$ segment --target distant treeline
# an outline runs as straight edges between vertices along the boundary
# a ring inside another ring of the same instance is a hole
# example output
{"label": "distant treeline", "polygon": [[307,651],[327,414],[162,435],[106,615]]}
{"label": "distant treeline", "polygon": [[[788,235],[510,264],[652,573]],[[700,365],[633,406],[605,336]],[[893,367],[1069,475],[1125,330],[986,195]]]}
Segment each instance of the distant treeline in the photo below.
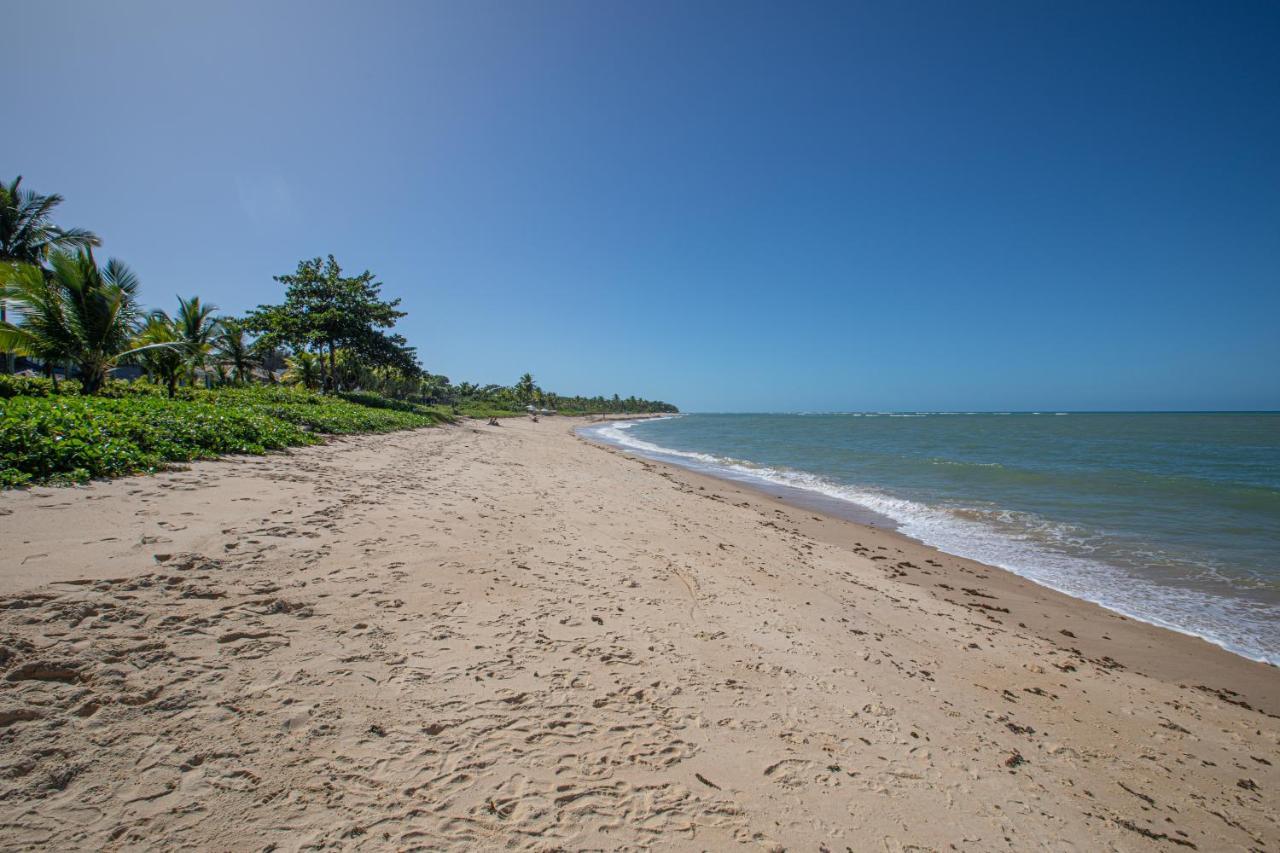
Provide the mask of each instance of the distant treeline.
{"label": "distant treeline", "polygon": [[373,272],[346,276],[333,255],[300,261],[294,272],[273,277],[284,289],[282,302],[262,305],[242,316],[228,316],[198,296],[179,298],[175,313],[142,307],[139,280],[127,265],[115,258],[100,266],[92,253],[102,240],[89,230],[56,226],[51,216],[63,197],[23,189],[20,177],[0,186],[0,362],[5,373],[34,368],[56,383],[59,376],[76,378],[83,395],[97,395],[111,377],[145,376],[174,398],[181,387],[217,388],[257,384],[288,385],[325,393],[368,392],[415,403],[452,405],[461,411],[500,414],[532,407],[569,412],[675,412],[675,405],[636,398],[568,396],[541,390],[527,372],[514,386],[458,384],[423,370],[415,349],[392,329],[403,316],[398,299],[385,300]]}
{"label": "distant treeline", "polygon": [[579,395],[571,396],[545,391],[537,385],[531,374],[526,373],[512,386],[491,385],[481,386],[466,382],[453,385],[447,377],[424,374],[421,380],[419,402],[455,405],[465,408],[471,403],[482,403],[496,409],[523,409],[529,406],[539,409],[547,409],[566,414],[583,413],[676,413],[679,409],[670,403],[639,398],[632,396],[623,398],[618,395],[585,397]]}

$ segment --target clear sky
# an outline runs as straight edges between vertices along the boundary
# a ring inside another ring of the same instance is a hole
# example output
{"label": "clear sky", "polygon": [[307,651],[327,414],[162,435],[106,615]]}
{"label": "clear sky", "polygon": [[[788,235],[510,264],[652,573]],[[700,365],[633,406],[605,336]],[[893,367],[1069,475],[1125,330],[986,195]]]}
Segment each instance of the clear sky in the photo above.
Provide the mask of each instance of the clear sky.
{"label": "clear sky", "polygon": [[0,0],[7,55],[0,179],[21,173],[32,188],[66,195],[61,223],[92,228],[140,274],[148,304],[172,309],[176,294],[198,294],[233,313],[281,296],[270,276],[290,271],[300,258],[333,252],[348,270],[372,269],[411,314],[401,325],[428,368],[457,380],[511,383],[527,369],[550,391],[655,396],[694,410],[1280,408],[1280,4],[1273,2],[889,2],[792,3],[632,2],[68,2]]}

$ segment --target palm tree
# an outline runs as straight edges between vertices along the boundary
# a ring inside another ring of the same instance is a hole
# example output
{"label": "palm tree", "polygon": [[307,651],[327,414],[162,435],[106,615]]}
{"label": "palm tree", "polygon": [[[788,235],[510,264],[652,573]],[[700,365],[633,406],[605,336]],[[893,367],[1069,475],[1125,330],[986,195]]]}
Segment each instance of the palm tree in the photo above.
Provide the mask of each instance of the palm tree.
{"label": "palm tree", "polygon": [[[42,195],[21,188],[22,177],[18,176],[8,184],[0,183],[0,266],[12,267],[17,264],[42,265],[53,250],[88,249],[101,244],[101,240],[91,232],[81,229],[61,229],[51,223],[50,218],[53,211],[64,199],[58,194]],[[7,307],[5,299],[0,298],[0,323],[7,322]],[[5,353],[5,372],[13,373],[13,353]]]}
{"label": "palm tree", "polygon": [[[5,275],[4,281],[0,283],[0,304],[8,303],[23,314],[29,314],[36,318],[46,318],[44,324],[38,319],[31,323],[24,322],[21,329],[5,320],[0,320],[0,350],[6,351],[6,359],[18,353],[40,360],[46,366],[56,391],[57,377],[52,368],[65,356],[64,336],[58,332],[64,324],[62,317],[64,308],[54,289],[49,287],[40,268],[25,264],[0,268]],[[48,333],[41,334],[36,328],[37,324],[48,329]]]}
{"label": "palm tree", "polygon": [[151,314],[135,339],[135,344],[141,349],[131,358],[143,367],[153,381],[160,380],[166,384],[169,398],[174,398],[178,380],[183,371],[186,361],[179,332],[173,320],[164,311],[156,311]]}
{"label": "palm tree", "polygon": [[536,387],[532,374],[527,372],[522,375],[513,389],[517,401],[522,404],[527,405],[532,401]]}
{"label": "palm tree", "polygon": [[236,381],[243,384],[250,380],[253,368],[259,365],[259,360],[254,354],[254,346],[247,340],[244,326],[235,319],[228,318],[220,321],[220,327],[214,341],[216,362],[218,366],[230,369]]}
{"label": "palm tree", "polygon": [[219,321],[214,315],[218,309],[214,305],[203,304],[198,296],[194,296],[189,299],[179,298],[179,309],[173,320],[186,355],[188,379],[191,385],[195,384],[197,371],[206,367],[213,348],[213,342],[219,330]]}
{"label": "palm tree", "polygon": [[137,300],[138,279],[124,263],[114,258],[100,269],[88,248],[73,253],[57,250],[49,256],[52,269],[48,271],[27,264],[12,268],[1,292],[4,298],[21,316],[20,324],[0,323],[0,349],[54,361],[70,362],[78,367],[84,393],[93,394],[101,388],[108,372],[122,356],[132,353],[130,347],[140,311]]}
{"label": "palm tree", "polygon": [[336,388],[343,389],[354,389],[362,387],[370,377],[369,369],[362,362],[358,353],[349,348],[337,348],[330,351],[329,371]]}
{"label": "palm tree", "polygon": [[316,390],[322,385],[322,363],[320,357],[315,354],[305,350],[299,350],[292,356],[286,359],[286,370],[281,380],[287,384],[301,385],[310,390]]}

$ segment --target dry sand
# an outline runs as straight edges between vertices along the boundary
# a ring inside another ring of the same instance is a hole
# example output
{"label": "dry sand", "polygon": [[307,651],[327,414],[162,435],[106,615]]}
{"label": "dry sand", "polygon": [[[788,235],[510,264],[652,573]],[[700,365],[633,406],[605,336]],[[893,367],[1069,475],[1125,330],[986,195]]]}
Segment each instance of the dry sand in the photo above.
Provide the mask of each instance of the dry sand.
{"label": "dry sand", "polygon": [[1245,661],[1194,639],[1152,628],[896,536],[779,503],[766,496],[586,444],[555,418],[362,437],[286,454],[204,463],[152,477],[0,496],[0,848],[245,850],[318,848],[565,849],[1022,850],[1275,850],[1280,847],[1280,680],[1275,669]]}

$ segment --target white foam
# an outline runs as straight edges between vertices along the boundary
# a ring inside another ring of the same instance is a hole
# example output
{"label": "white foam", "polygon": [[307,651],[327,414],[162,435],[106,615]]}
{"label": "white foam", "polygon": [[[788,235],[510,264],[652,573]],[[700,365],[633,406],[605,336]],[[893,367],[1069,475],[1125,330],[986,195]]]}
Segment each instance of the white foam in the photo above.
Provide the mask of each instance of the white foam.
{"label": "white foam", "polygon": [[664,447],[635,437],[627,432],[637,421],[582,428],[581,432],[628,451],[671,462],[725,478],[798,489],[857,505],[894,520],[902,533],[945,552],[985,563],[1015,573],[1051,589],[1092,602],[1135,619],[1201,638],[1249,659],[1280,664],[1280,644],[1275,637],[1274,625],[1280,622],[1280,609],[1192,590],[1157,584],[1112,565],[1052,547],[1055,541],[1078,550],[1085,544],[1079,531],[1024,513],[1005,511],[976,512],[964,509],[932,506],[875,490],[840,484],[815,474],[754,464],[749,461]]}

